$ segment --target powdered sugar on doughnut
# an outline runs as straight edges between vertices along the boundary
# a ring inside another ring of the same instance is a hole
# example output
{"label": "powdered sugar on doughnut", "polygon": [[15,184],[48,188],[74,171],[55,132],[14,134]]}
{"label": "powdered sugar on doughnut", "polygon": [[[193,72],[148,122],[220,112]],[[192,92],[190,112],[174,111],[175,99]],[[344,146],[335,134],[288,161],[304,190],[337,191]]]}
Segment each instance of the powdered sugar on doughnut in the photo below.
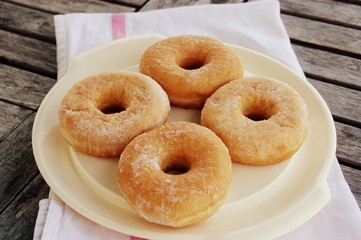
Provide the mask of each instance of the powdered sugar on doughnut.
{"label": "powdered sugar on doughnut", "polygon": [[308,116],[307,107],[305,103],[295,90],[288,85],[277,80],[257,77],[249,77],[239,80],[233,81],[219,88],[207,101],[202,111],[201,118],[201,124],[211,129],[221,138],[228,148],[233,161],[244,164],[259,165],[274,164],[289,159],[299,148],[305,139],[308,133]]}
{"label": "powdered sugar on doughnut", "polygon": [[215,90],[229,81],[243,77],[243,68],[236,54],[233,52],[221,42],[206,36],[183,35],[165,39],[149,47],[143,55],[140,62],[139,70],[157,81],[167,93],[172,104],[176,106],[185,107],[202,107],[205,101]]}
{"label": "powdered sugar on doughnut", "polygon": [[[126,148],[120,157],[117,174],[117,181],[120,189],[127,200],[137,213],[145,219],[151,222],[167,226],[178,227],[190,225],[201,221],[212,215],[220,206],[228,192],[231,180],[231,160],[227,149],[220,139],[208,129],[196,124],[185,122],[168,123],[135,138]],[[166,173],[167,168],[180,165],[187,169],[184,173],[177,174]]]}
{"label": "powdered sugar on doughnut", "polygon": [[[59,112],[59,122],[60,130],[64,138],[71,146],[80,151],[91,155],[103,157],[110,157],[119,155],[130,141],[139,134],[154,128],[164,123],[167,119],[170,110],[170,106],[167,95],[155,81],[143,74],[131,72],[119,72],[117,73],[103,73],[89,77],[75,84],[69,91],[63,99]],[[123,108],[123,111],[107,114],[102,112],[104,108],[114,106],[118,108]]]}

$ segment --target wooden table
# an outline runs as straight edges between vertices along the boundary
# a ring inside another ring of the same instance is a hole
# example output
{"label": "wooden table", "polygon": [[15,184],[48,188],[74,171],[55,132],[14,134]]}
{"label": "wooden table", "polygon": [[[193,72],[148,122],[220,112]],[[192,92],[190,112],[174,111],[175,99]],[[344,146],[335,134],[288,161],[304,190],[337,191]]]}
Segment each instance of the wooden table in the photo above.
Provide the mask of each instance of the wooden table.
{"label": "wooden table", "polygon": [[[0,2],[0,164],[0,239],[32,239],[34,226],[38,210],[38,204],[41,199],[47,198],[49,190],[36,165],[32,151],[31,140],[32,125],[39,105],[46,94],[56,81],[56,48],[53,18],[54,14],[76,12],[138,12],[194,4],[243,2],[237,1],[186,0],[182,1],[148,0],[114,0],[110,1],[92,0],[88,1],[64,0],[57,1],[33,0],[6,0]],[[281,11],[283,20],[292,42],[295,51],[310,83],[319,91],[328,104],[336,124],[338,145],[337,156],[346,179],[360,207],[361,204],[361,72],[361,0],[334,1],[326,0],[307,0],[301,1],[281,0]]]}

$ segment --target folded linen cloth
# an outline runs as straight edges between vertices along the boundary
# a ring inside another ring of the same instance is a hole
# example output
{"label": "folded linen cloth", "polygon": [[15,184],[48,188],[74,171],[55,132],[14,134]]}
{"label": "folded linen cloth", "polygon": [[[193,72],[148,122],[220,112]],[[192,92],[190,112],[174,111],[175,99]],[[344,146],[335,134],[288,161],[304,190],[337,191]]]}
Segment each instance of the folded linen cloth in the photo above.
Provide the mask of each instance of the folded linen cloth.
{"label": "folded linen cloth", "polygon": [[[59,80],[66,72],[69,60],[79,53],[116,39],[150,33],[161,35],[165,37],[182,34],[189,34],[208,35],[224,42],[230,43],[255,50],[277,59],[290,67],[304,77],[303,72],[296,58],[280,16],[279,2],[275,0],[265,0],[246,3],[219,5],[205,5],[167,9],[138,13],[98,14],[68,14],[55,16],[55,22],[57,46],[58,76]],[[343,176],[336,158],[328,176],[328,183],[331,193],[331,200],[323,209],[308,221],[294,230],[279,238],[283,240],[310,239],[361,239],[361,215],[360,210]],[[136,237],[113,231],[90,221],[73,210],[54,194],[50,192],[48,199],[41,200],[39,204],[39,211],[34,232],[34,239],[141,239]]]}

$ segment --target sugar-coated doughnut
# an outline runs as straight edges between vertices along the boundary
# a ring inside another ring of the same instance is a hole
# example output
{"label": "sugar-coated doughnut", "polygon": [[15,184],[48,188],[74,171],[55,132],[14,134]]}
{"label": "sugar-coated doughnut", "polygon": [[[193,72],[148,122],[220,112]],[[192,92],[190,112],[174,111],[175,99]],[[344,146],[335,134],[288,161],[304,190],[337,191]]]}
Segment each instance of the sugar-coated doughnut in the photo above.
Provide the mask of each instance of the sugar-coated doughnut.
{"label": "sugar-coated doughnut", "polygon": [[140,62],[140,71],[156,80],[168,94],[171,104],[182,107],[202,107],[206,99],[218,88],[228,82],[243,76],[243,68],[238,58],[234,52],[225,45],[217,40],[205,36],[185,35],[181,35],[162,40],[149,47],[143,55]]}
{"label": "sugar-coated doughnut", "polygon": [[231,167],[231,160],[227,149],[222,141],[212,131],[195,123],[183,122],[171,122],[145,133],[135,138],[125,149],[120,158],[117,173],[117,183],[125,198],[139,215],[150,222],[172,227],[181,227],[191,225],[206,219],[216,212],[220,207],[229,190],[232,176]]}
{"label": "sugar-coated doughnut", "polygon": [[139,73],[121,72],[116,73],[103,73],[89,77],[76,83],[67,93],[62,101],[59,111],[59,123],[60,131],[67,143],[77,150],[94,156],[105,157],[119,156],[127,144],[136,136],[146,131],[156,127],[164,123],[167,119],[170,109],[170,104],[166,94],[156,82],[147,76]]}
{"label": "sugar-coated doughnut", "polygon": [[213,130],[223,141],[230,151],[232,161],[245,164],[254,165],[264,165],[277,163],[285,160],[291,157],[300,147],[308,134],[308,113],[306,104],[296,91],[287,84],[277,80],[257,77],[250,77],[230,82],[219,89],[206,101],[201,114],[201,124]]}

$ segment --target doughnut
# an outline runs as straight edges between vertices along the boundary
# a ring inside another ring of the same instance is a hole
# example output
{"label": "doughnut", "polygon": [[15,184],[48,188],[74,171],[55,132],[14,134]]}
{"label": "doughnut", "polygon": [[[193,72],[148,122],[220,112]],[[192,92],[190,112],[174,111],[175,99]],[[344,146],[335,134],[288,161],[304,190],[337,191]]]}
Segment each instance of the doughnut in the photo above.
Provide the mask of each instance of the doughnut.
{"label": "doughnut", "polygon": [[308,113],[306,104],[295,90],[285,83],[278,80],[258,77],[250,77],[242,79],[235,80],[227,84],[220,88],[207,100],[201,113],[201,124],[209,128],[219,136],[228,148],[233,162],[251,165],[265,165],[274,164],[289,159],[300,147],[304,141],[308,133]]}
{"label": "doughnut", "polygon": [[243,76],[243,68],[236,54],[221,42],[206,36],[184,35],[180,35],[162,40],[149,47],[145,52],[141,58],[140,65],[140,72],[149,76],[158,82],[167,93],[172,105],[182,107],[202,107],[205,101],[216,89],[232,80],[239,78]]}
{"label": "doughnut", "polygon": [[171,227],[182,227],[192,225],[204,220],[216,212],[221,206],[229,190],[232,176],[232,164],[228,150],[223,143],[212,131],[198,124],[187,122],[171,122],[145,133],[132,140],[121,155],[118,166],[116,177],[120,192],[139,215],[149,222]]}
{"label": "doughnut", "polygon": [[61,134],[67,143],[75,149],[81,152],[98,157],[108,157],[119,156],[127,144],[136,136],[144,132],[154,128],[164,123],[167,119],[170,109],[169,101],[166,94],[156,82],[147,76],[139,73],[122,72],[114,73],[102,73],[88,77],[76,83],[66,94],[61,103],[59,110],[59,126]]}

